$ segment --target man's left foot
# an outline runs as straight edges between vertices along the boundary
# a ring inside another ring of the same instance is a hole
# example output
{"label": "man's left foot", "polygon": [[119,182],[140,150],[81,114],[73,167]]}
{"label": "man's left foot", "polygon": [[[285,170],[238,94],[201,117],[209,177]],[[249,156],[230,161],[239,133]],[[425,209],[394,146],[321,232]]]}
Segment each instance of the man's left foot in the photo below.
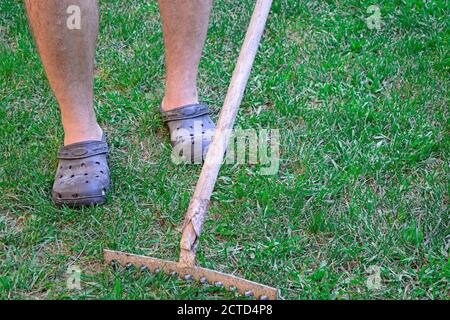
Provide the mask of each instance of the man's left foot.
{"label": "man's left foot", "polygon": [[215,131],[215,125],[210,116],[208,106],[204,104],[190,104],[168,111],[161,110],[162,115],[169,128],[172,145],[174,149],[173,155],[177,161],[191,163],[200,163],[205,159],[210,143]]}

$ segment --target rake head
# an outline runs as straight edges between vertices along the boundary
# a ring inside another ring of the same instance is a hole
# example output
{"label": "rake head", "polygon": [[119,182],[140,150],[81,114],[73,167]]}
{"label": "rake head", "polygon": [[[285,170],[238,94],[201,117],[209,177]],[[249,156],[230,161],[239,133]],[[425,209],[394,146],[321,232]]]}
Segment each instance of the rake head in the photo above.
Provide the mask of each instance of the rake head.
{"label": "rake head", "polygon": [[188,267],[177,262],[128,253],[109,250],[104,250],[104,259],[107,264],[118,263],[123,266],[128,266],[133,265],[139,269],[157,273],[162,272],[179,277],[186,280],[196,280],[203,284],[207,284],[214,285],[218,287],[223,287],[228,290],[237,292],[248,297],[254,297],[263,300],[276,300],[278,292],[277,289],[248,280],[228,274],[196,266]]}

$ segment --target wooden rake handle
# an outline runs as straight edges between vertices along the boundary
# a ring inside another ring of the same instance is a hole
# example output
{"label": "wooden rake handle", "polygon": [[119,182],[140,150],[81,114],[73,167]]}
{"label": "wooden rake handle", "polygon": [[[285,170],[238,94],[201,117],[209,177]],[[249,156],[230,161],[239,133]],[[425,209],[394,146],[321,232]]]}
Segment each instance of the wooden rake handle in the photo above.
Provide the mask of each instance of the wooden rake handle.
{"label": "wooden rake handle", "polygon": [[250,73],[256,56],[257,51],[271,7],[272,0],[257,0],[248,30],[231,81],[220,115],[212,143],[211,143],[193,196],[190,202],[185,218],[180,245],[180,264],[186,266],[194,266],[197,252],[198,243],[202,227],[209,205],[210,200],[226,150],[228,146],[238,109],[241,103]]}

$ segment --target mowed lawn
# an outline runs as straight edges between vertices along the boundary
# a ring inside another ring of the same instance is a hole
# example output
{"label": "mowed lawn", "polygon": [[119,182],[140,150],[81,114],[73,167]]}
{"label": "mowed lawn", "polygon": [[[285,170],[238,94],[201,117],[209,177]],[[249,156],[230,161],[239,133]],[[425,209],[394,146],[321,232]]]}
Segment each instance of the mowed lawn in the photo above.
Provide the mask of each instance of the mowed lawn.
{"label": "mowed lawn", "polygon": [[[448,144],[449,35],[447,1],[376,1],[381,11],[381,30],[369,29],[366,20],[371,1],[274,0],[273,9],[237,121],[238,128],[281,129],[281,167],[275,176],[261,176],[257,165],[225,165],[221,170],[202,238],[198,261],[202,266],[234,274],[279,288],[284,299],[449,299],[449,280]],[[55,207],[51,201],[51,188],[57,163],[56,154],[63,137],[58,107],[41,66],[30,34],[22,0],[1,0],[0,13],[0,299],[202,299],[232,298],[236,296],[218,289],[180,281],[164,275],[151,275],[122,269],[114,270],[102,263],[102,249],[109,248],[176,260],[183,217],[201,167],[172,164],[169,136],[158,111],[164,88],[164,53],[157,3],[149,0],[100,1],[101,19],[95,78],[95,103],[99,121],[110,137],[112,188],[107,206],[76,210]],[[211,106],[217,118],[255,1],[216,1],[200,73],[201,99]],[[81,268],[81,290],[69,290],[66,285],[68,268],[75,266]]]}

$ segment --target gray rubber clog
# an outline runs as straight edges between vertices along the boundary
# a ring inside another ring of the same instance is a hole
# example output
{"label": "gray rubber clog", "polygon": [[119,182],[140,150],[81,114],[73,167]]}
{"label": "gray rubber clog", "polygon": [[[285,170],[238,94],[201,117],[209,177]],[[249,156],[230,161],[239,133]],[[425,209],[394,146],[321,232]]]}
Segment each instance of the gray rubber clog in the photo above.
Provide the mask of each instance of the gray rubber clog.
{"label": "gray rubber clog", "polygon": [[164,120],[169,128],[173,149],[172,158],[174,161],[188,163],[200,163],[205,159],[210,143],[215,131],[215,125],[210,116],[208,106],[204,104],[191,104],[169,111],[161,111]]}
{"label": "gray rubber clog", "polygon": [[106,193],[109,189],[110,185],[109,168],[107,162],[107,156],[109,151],[105,136],[101,141],[89,141],[81,142],[61,147],[58,154],[59,161],[52,193],[54,202],[58,205],[66,205],[70,207],[74,207],[98,204],[104,204],[106,201]]}

